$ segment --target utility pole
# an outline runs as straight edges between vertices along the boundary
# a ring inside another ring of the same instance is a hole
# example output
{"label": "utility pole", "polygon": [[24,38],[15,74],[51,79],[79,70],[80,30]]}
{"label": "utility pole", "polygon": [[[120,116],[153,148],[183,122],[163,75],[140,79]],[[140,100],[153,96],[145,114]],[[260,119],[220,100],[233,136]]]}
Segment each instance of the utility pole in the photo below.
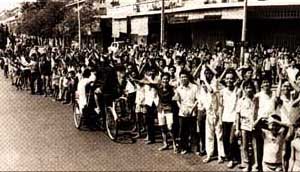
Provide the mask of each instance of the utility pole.
{"label": "utility pole", "polygon": [[164,43],[165,29],[165,7],[164,2],[165,4],[164,0],[162,0],[161,15],[161,21],[160,36],[160,42],[162,48]]}
{"label": "utility pole", "polygon": [[243,8],[244,12],[243,17],[242,30],[241,41],[242,45],[241,46],[240,61],[240,62],[241,67],[244,63],[242,62],[244,61],[245,47],[244,48],[245,44],[247,31],[247,6],[248,0],[244,0],[244,6]]}
{"label": "utility pole", "polygon": [[80,5],[79,1],[81,0],[77,0],[77,6],[78,20],[78,35],[79,39],[78,37],[79,41],[78,39],[79,46],[79,49],[81,49],[81,24],[80,9]]}

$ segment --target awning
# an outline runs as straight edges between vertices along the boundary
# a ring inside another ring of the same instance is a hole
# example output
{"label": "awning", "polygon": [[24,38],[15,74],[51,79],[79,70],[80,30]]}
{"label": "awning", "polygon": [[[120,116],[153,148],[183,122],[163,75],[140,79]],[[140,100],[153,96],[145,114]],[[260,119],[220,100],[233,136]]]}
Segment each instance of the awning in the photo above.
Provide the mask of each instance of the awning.
{"label": "awning", "polygon": [[173,24],[172,21],[176,21],[174,23],[178,22],[178,20],[182,21],[182,19],[185,19],[185,22],[197,20],[210,19],[242,19],[243,17],[243,9],[241,8],[231,8],[229,9],[216,9],[208,11],[189,12],[184,12],[176,14],[172,17],[171,18],[171,24]]}

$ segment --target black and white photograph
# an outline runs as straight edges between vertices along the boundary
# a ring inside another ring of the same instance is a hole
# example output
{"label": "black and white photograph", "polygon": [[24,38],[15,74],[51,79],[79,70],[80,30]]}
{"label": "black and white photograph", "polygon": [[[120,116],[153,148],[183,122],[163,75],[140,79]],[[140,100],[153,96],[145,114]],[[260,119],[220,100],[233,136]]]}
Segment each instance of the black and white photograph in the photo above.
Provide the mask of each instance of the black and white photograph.
{"label": "black and white photograph", "polygon": [[296,172],[300,171],[300,0],[0,0],[0,171],[195,171]]}

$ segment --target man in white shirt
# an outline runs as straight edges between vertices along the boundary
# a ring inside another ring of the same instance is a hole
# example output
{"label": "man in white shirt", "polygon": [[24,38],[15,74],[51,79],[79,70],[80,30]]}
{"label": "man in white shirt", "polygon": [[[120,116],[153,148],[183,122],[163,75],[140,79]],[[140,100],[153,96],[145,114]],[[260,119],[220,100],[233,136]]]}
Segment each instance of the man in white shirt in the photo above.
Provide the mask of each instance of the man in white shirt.
{"label": "man in white shirt", "polygon": [[[255,95],[255,99],[257,99],[258,103],[258,115],[257,119],[263,118],[267,118],[274,113],[275,109],[275,96],[272,92],[271,87],[269,80],[263,80],[262,83],[261,87],[261,91]],[[262,165],[263,147],[261,146],[257,146],[257,150],[253,150],[256,151],[257,151],[255,155],[257,155],[256,160],[254,167],[254,168],[258,169],[262,169]],[[256,130],[255,133],[256,144],[259,145],[263,145],[263,139],[262,134],[260,130]]]}
{"label": "man in white shirt", "polygon": [[234,131],[236,123],[236,116],[235,112],[238,98],[238,88],[234,86],[235,79],[236,75],[235,76],[234,70],[228,70],[225,76],[225,81],[226,87],[221,90],[220,95],[220,106],[221,110],[220,111],[222,115],[222,122],[223,136],[224,150],[226,158],[229,160],[228,167],[231,168],[236,164],[238,160],[238,156],[237,152],[239,152],[236,145],[235,144],[237,140],[234,136]]}
{"label": "man in white shirt", "polygon": [[96,77],[93,73],[91,73],[90,69],[85,69],[82,75],[83,77],[78,83],[77,90],[78,98],[78,102],[81,113],[82,113],[82,111],[87,105],[86,88],[87,85],[94,81],[95,81]]}
{"label": "man in white shirt", "polygon": [[203,88],[202,90],[201,88],[202,93],[199,100],[201,105],[205,108],[206,112],[206,122],[205,126],[206,146],[207,157],[202,161],[205,163],[211,162],[214,151],[215,136],[215,134],[217,139],[218,159],[218,163],[223,163],[224,154],[224,150],[222,137],[222,127],[221,129],[222,122],[219,106],[219,97],[218,84],[213,82],[218,82],[212,78],[214,78],[214,75],[211,70],[212,69],[206,68],[204,72],[205,75],[203,79],[205,84]]}
{"label": "man in white shirt", "polygon": [[198,86],[190,82],[189,74],[187,71],[183,70],[180,73],[180,79],[181,83],[179,87],[178,86],[175,92],[174,100],[176,100],[179,107],[179,130],[180,144],[181,154],[186,154],[192,148],[188,145],[192,145],[192,141],[195,135],[196,129],[196,115],[195,111],[197,104],[197,98]]}
{"label": "man in white shirt", "polygon": [[[283,123],[287,125],[292,125],[296,124],[296,121],[299,117],[299,103],[300,99],[298,95],[298,97],[293,96],[293,90],[290,83],[286,80],[285,81],[280,77],[278,78],[280,78],[277,90],[276,99],[276,101],[277,109],[281,118]],[[291,142],[293,138],[288,136],[285,140],[285,147],[283,150],[283,166],[285,171],[287,171],[289,166],[289,162],[291,155]]]}
{"label": "man in white shirt", "polygon": [[154,120],[157,115],[156,110],[159,100],[157,90],[155,87],[157,84],[159,80],[156,75],[155,69],[154,68],[150,68],[149,70],[148,68],[147,74],[144,79],[145,83],[144,89],[145,91],[145,98],[144,103],[146,107],[147,111],[146,116],[147,134],[147,138],[145,140],[145,144],[151,144],[155,142],[155,135]]}

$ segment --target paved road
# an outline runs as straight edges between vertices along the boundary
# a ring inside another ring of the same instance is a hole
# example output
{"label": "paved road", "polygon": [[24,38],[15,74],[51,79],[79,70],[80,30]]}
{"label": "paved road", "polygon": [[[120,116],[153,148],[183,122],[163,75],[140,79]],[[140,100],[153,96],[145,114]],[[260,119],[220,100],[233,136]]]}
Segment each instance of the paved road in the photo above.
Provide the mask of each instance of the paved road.
{"label": "paved road", "polygon": [[72,114],[71,106],[63,105],[58,102],[54,102],[49,98],[45,98],[42,96],[33,96],[24,91],[18,91],[10,85],[10,82],[2,77],[2,72],[1,70],[0,83],[0,150],[0,171],[8,170],[13,171],[21,170],[26,171],[101,171],[105,170],[114,171],[137,171],[151,170],[160,171],[205,171],[228,170],[224,165],[218,165],[214,162],[208,164],[203,164],[201,158],[193,154],[183,155],[174,155],[172,151],[160,152],[156,149],[162,144],[144,145],[140,140],[134,144],[118,144],[109,140],[105,133],[98,131],[79,131],[74,128]]}

